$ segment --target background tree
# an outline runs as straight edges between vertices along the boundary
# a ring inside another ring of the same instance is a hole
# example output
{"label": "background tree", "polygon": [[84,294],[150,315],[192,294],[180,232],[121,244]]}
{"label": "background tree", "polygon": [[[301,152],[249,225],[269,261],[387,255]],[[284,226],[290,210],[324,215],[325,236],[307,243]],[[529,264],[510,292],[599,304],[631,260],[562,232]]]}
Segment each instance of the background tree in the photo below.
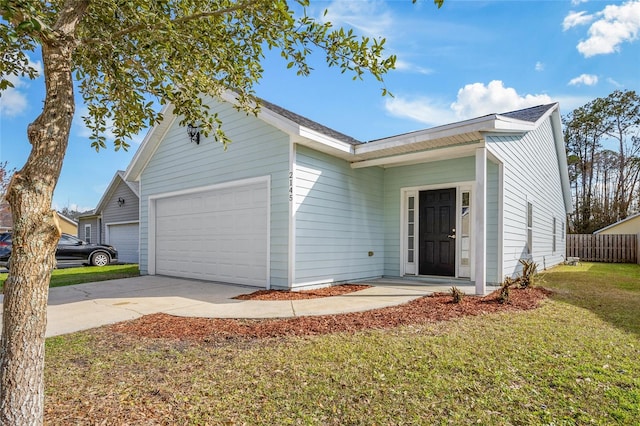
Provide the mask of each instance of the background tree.
{"label": "background tree", "polygon": [[10,179],[13,174],[16,171],[9,169],[8,162],[0,162],[0,203],[4,201],[4,197],[9,184]]}
{"label": "background tree", "polygon": [[627,217],[631,213],[640,209],[640,140],[638,136],[640,131],[640,97],[633,91],[615,91],[605,98],[598,98],[576,109],[563,118],[569,166],[576,212],[570,223],[572,232],[581,233],[589,233]]}
{"label": "background tree", "polygon": [[[9,75],[35,77],[37,71],[29,65],[28,52],[41,52],[46,95],[42,112],[28,127],[27,133],[32,149],[25,166],[16,173],[7,193],[14,219],[13,244],[9,275],[4,287],[4,317],[2,339],[0,343],[0,424],[33,425],[42,423],[44,347],[48,286],[60,229],[51,209],[52,194],[60,174],[75,108],[73,75],[88,111],[84,124],[92,130],[91,143],[97,149],[106,147],[104,133],[108,124],[115,135],[114,149],[128,148],[127,138],[160,120],[154,101],[173,104],[182,124],[198,122],[204,134],[213,133],[220,142],[227,143],[219,118],[202,103],[202,96],[216,96],[227,90],[236,91],[240,109],[256,112],[253,85],[261,79],[263,70],[260,64],[267,50],[276,50],[299,75],[309,75],[308,57],[314,49],[322,51],[328,64],[361,79],[366,72],[378,80],[396,63],[393,56],[383,57],[384,40],[357,37],[351,32],[307,16],[308,0],[297,0],[298,16],[287,0],[52,0],[0,0],[0,91],[10,86]],[[440,7],[443,0],[434,0]]]}
{"label": "background tree", "polygon": [[606,130],[606,135],[615,142],[618,150],[617,155],[618,170],[613,207],[616,221],[627,217],[634,193],[634,189],[638,182],[637,158],[640,153],[640,147],[637,136],[640,129],[640,97],[633,91],[614,91],[605,100],[605,106],[607,119]]}
{"label": "background tree", "polygon": [[0,226],[6,226],[11,223],[11,216],[10,209],[8,203],[5,198],[6,191],[8,187],[11,178],[15,170],[8,167],[8,162],[0,162]]}

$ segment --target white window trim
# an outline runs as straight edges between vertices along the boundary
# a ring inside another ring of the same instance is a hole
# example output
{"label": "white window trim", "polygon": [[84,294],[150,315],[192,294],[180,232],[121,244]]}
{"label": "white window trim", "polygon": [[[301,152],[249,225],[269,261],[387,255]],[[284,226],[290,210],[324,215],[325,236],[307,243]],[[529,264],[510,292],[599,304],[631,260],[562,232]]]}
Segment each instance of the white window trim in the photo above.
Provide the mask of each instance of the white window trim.
{"label": "white window trim", "polygon": [[[84,235],[82,239],[90,243],[94,243],[95,244],[96,242],[91,241],[91,236],[92,228],[91,224],[85,224],[84,227]],[[88,240],[86,239],[87,235],[87,229],[89,232],[89,238]]]}
{"label": "white window trim", "polygon": [[[454,188],[456,191],[456,201],[455,205],[456,217],[456,230],[461,229],[461,214],[462,192],[469,192],[472,198],[475,189],[473,181],[462,181],[443,184],[427,185],[401,188],[400,237],[400,276],[419,276],[418,264],[419,254],[418,240],[417,235],[419,235],[419,219],[417,214],[415,218],[414,235],[414,257],[415,273],[411,273],[407,272],[407,261],[408,243],[407,239],[408,231],[407,215],[408,209],[408,196],[415,196],[414,207],[415,212],[419,212],[419,191],[425,191]],[[455,247],[456,254],[455,277],[459,277],[460,273],[461,243],[459,238],[456,238]],[[475,233],[473,222],[474,213],[473,200],[472,201],[470,231],[470,244],[474,245]],[[474,280],[474,271],[473,250],[471,250],[470,257],[471,268],[470,273],[470,280]]]}

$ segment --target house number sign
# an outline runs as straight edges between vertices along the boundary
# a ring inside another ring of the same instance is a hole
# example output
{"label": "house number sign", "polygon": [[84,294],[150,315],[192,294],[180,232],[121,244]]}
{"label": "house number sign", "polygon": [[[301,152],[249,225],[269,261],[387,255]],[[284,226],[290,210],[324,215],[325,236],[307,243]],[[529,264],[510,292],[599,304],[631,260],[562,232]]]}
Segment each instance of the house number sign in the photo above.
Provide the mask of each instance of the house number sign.
{"label": "house number sign", "polygon": [[289,191],[288,189],[289,196],[289,200],[290,202],[293,201],[293,173],[291,170],[289,173]]}

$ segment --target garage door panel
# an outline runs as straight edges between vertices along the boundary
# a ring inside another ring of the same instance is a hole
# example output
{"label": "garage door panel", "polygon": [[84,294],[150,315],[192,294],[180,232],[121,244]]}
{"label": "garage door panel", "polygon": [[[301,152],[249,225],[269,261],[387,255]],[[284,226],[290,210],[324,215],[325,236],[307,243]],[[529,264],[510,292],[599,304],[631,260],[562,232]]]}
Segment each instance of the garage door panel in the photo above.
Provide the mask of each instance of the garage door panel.
{"label": "garage door panel", "polygon": [[262,286],[266,286],[268,273],[267,261],[268,253],[268,187],[266,182],[257,183],[161,199],[156,200],[156,273],[160,274]]}
{"label": "garage door panel", "polygon": [[106,224],[107,229],[108,243],[116,248],[118,252],[118,258],[120,262],[134,263],[138,263],[139,257],[139,225],[136,223],[128,223],[126,224]]}

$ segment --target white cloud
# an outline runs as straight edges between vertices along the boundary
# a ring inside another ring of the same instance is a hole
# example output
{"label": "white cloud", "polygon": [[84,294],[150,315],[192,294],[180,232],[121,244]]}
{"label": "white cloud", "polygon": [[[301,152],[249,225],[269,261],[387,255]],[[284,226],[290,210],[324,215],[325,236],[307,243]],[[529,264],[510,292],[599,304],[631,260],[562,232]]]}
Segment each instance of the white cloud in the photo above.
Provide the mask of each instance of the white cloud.
{"label": "white cloud", "polygon": [[619,52],[621,43],[637,41],[640,30],[640,0],[635,0],[619,5],[608,5],[602,11],[595,14],[598,18],[590,27],[588,31],[588,38],[578,43],[577,48],[580,53],[585,57],[589,57],[600,54],[607,54]]}
{"label": "white cloud", "polygon": [[411,119],[418,122],[430,125],[437,125],[457,121],[455,114],[446,104],[442,104],[425,97],[421,97],[410,99],[397,96],[395,97],[386,99],[385,104],[385,108],[392,116]]}
{"label": "white cloud", "polygon": [[[12,83],[14,87],[10,87],[4,90],[0,96],[0,116],[13,117],[21,115],[28,108],[28,100],[24,91],[28,86],[29,78],[11,75],[6,78]],[[43,71],[41,62],[35,62],[29,61],[29,65],[37,70],[38,75],[42,75]]]}
{"label": "white cloud", "polygon": [[571,4],[574,6],[576,6],[582,3],[585,3],[589,0],[571,0]]}
{"label": "white cloud", "polygon": [[548,95],[544,94],[530,95],[519,95],[514,88],[505,87],[502,81],[498,80],[493,80],[486,86],[482,83],[475,83],[466,85],[458,91],[457,101],[451,104],[451,108],[460,119],[466,119],[491,113],[498,113],[521,109],[542,104],[552,103],[552,99]]}
{"label": "white cloud", "polygon": [[545,64],[539,61],[535,63],[535,71],[542,72],[540,71],[544,71],[545,67]]}
{"label": "white cloud", "polygon": [[466,85],[458,91],[457,100],[449,104],[435,101],[426,97],[404,98],[400,96],[385,101],[385,109],[393,116],[408,118],[428,125],[440,125],[494,113],[501,113],[553,102],[550,96],[545,94],[529,95],[519,95],[515,89],[505,87],[502,81],[495,80],[486,85],[480,82]]}
{"label": "white cloud", "polygon": [[327,8],[328,13],[321,18],[326,22],[331,22],[335,27],[346,26],[350,26],[357,30],[364,35],[378,37],[384,37],[392,31],[394,20],[385,2],[378,0],[365,0],[361,1],[345,0],[334,0]]}
{"label": "white cloud", "polygon": [[1,94],[0,101],[0,116],[14,117],[19,115],[26,110],[28,104],[26,96],[19,89],[22,84],[21,80],[17,79],[17,81],[12,81],[14,88],[8,88]]}
{"label": "white cloud", "polygon": [[623,87],[623,85],[612,78],[611,79],[610,77],[606,79],[607,82],[616,87]]}
{"label": "white cloud", "polygon": [[568,85],[581,85],[592,86],[597,84],[598,82],[598,78],[596,75],[588,74],[582,74],[579,76],[574,78],[569,81]]}
{"label": "white cloud", "polygon": [[576,26],[588,24],[590,22],[594,19],[593,15],[586,14],[586,12],[582,11],[578,12],[572,11],[563,19],[563,31],[567,31],[567,30]]}
{"label": "white cloud", "polygon": [[395,65],[395,69],[399,71],[416,73],[424,75],[428,75],[433,73],[432,69],[422,67],[418,65],[398,59],[397,58]]}

